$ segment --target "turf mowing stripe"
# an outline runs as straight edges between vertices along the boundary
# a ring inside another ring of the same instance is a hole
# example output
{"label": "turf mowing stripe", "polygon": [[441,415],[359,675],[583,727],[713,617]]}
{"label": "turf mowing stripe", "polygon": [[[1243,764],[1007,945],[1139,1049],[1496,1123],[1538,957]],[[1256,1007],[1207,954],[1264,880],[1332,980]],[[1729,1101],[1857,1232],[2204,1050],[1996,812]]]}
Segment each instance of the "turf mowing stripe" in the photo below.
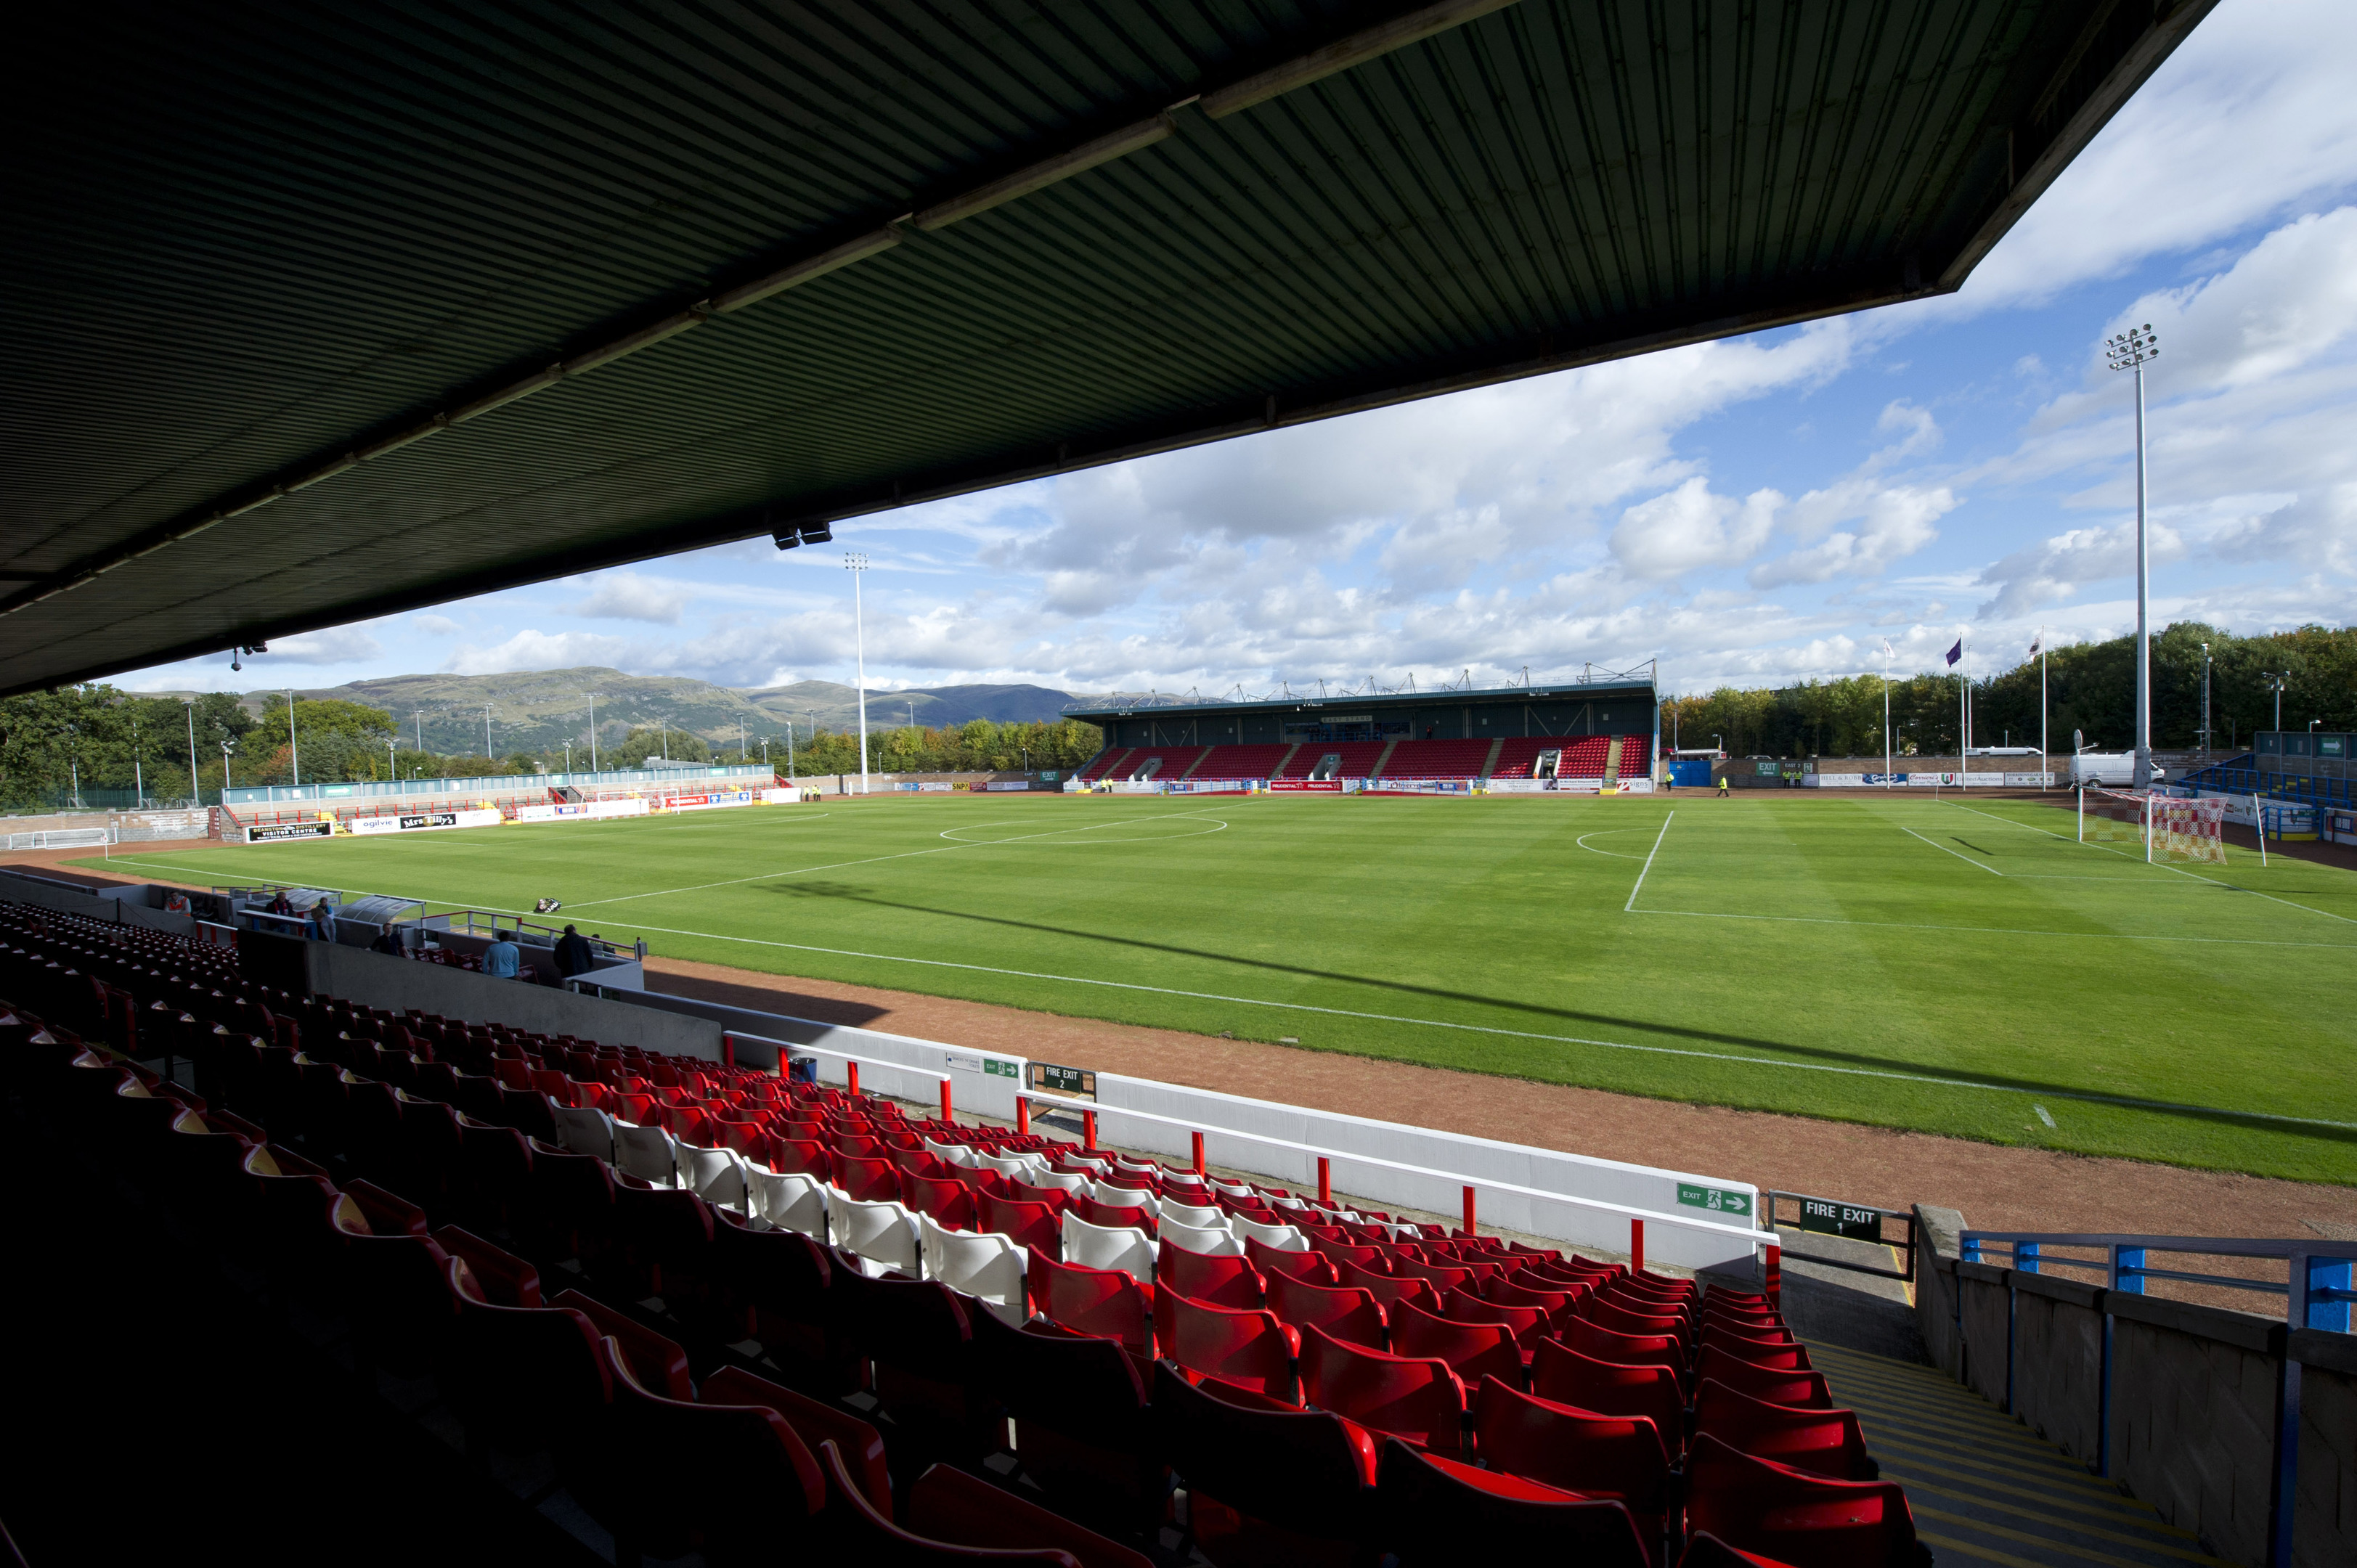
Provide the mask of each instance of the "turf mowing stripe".
{"label": "turf mowing stripe", "polygon": [[[640,925],[640,930],[775,949],[1226,1003],[1235,1004],[1560,1044],[1576,1044],[1614,1050],[1980,1090],[2030,1095],[2158,1112],[2222,1115],[2289,1126],[2357,1130],[2357,1122],[2298,1117],[2245,1110],[1988,1083],[1932,1075],[1854,1068],[1632,1043],[1253,998],[1131,983],[795,943],[682,929]],[[2021,932],[2013,934],[2067,936],[2113,936],[2119,940],[2229,941],[2244,945],[2341,948],[2352,944],[2247,942],[2233,939],[2136,938],[2109,933]],[[1765,917],[1648,910],[1636,913],[1864,925],[1889,924],[1792,917]],[[520,916],[524,912],[468,904],[457,906]],[[1983,932],[1990,928],[1910,927]],[[161,863],[147,863],[165,869],[186,869]]]}
{"label": "turf mowing stripe", "polygon": [[1125,818],[1084,828],[1065,828],[996,841],[961,841],[920,850],[819,865],[791,868],[700,885],[579,902],[569,907],[577,909],[645,898],[704,891],[751,882],[925,855],[950,853],[958,849],[988,848],[1115,826],[1134,825],[1137,822],[1201,818],[1210,813],[1199,811],[1139,818]]}
{"label": "turf mowing stripe", "polygon": [[1631,912],[1645,878],[1666,834],[1667,828],[1674,818],[1675,812],[1673,809],[1665,817],[1652,849],[1649,854],[1624,907],[1624,912]]}
{"label": "turf mowing stripe", "polygon": [[1712,911],[1648,909],[1623,911],[1644,915],[1863,927],[1880,929],[1959,932],[1986,935],[2226,945],[2242,945],[2341,950],[2357,950],[2357,943],[2173,936],[2152,934],[2079,931],[1846,919],[1824,917],[1788,917]]}
{"label": "turf mowing stripe", "polygon": [[2046,1097],[2161,1112],[2219,1115],[2297,1126],[2357,1131],[2357,1122],[2297,1117],[2245,1110],[1996,1084],[1929,1075],[1854,1068],[1623,1042],[1208,993],[1131,983],[816,946],[679,929],[640,926],[640,930],[778,949],[1158,994],[1311,1014],[1633,1052],[1928,1084],[1944,1087]]}
{"label": "turf mowing stripe", "polygon": [[1934,848],[1965,862],[1978,869],[2001,877],[2007,875],[1994,867],[1971,859],[1956,851],[1939,844],[1903,824],[1894,824],[1900,826],[1900,831]]}

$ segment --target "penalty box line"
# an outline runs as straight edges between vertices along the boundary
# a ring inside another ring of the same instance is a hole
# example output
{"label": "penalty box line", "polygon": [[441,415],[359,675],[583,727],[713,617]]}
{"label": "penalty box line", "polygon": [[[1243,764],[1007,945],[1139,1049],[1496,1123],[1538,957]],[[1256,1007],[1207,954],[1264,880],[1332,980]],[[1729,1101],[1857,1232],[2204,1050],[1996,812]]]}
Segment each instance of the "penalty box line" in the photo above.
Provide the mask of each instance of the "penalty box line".
{"label": "penalty box line", "polygon": [[1789,923],[1804,923],[1883,929],[1956,932],[1988,935],[2223,945],[2252,945],[2282,948],[2357,950],[2357,943],[2300,941],[2106,932],[2069,931],[2032,929],[1980,927],[1907,922],[1861,920],[1820,917],[1782,917],[1715,911],[1663,910],[1651,908],[1633,912],[1649,915]]}
{"label": "penalty box line", "polygon": [[1623,1051],[1998,1092],[2005,1092],[2164,1112],[2232,1116],[2302,1127],[2357,1130],[2357,1123],[2058,1090],[2025,1088],[1937,1076],[1639,1044],[1269,1000],[946,961],[908,957],[691,930],[645,927],[645,930],[791,950],[1218,1002],[1233,1004]]}
{"label": "penalty box line", "polygon": [[[2243,893],[2308,913],[2351,924],[2357,924],[2357,919],[2233,884],[2223,882],[2159,862],[2141,862],[2153,867],[2226,890]],[[2014,822],[1991,813],[1949,801],[1943,803],[1984,816],[1989,820],[2026,831],[2043,833],[2065,843],[2079,843],[2083,847],[2104,850],[2133,861],[2137,857],[2106,844],[2089,844],[2033,824]]]}

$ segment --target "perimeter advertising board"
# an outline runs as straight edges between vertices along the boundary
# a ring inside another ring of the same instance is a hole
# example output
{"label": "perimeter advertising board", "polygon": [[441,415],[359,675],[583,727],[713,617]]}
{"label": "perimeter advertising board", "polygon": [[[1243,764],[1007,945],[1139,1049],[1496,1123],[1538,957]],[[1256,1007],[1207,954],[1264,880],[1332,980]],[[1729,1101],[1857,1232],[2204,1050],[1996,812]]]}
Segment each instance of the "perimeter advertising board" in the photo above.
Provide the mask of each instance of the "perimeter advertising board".
{"label": "perimeter advertising board", "polygon": [[632,799],[528,806],[518,809],[515,819],[519,822],[536,822],[609,819],[646,815],[650,809],[644,799]]}
{"label": "perimeter advertising board", "polygon": [[335,824],[330,821],[316,821],[249,825],[244,828],[245,843],[252,843],[328,838],[333,835]]}
{"label": "perimeter advertising board", "polygon": [[470,809],[393,814],[354,819],[349,824],[350,832],[362,836],[492,826],[501,823],[502,814],[495,809]]}

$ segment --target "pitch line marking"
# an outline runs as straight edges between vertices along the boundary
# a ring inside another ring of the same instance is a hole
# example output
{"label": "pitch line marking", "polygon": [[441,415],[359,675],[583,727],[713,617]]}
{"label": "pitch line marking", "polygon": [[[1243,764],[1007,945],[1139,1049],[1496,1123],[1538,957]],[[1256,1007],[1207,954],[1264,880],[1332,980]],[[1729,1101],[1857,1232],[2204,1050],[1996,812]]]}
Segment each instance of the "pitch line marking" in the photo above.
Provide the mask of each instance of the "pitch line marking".
{"label": "pitch line marking", "polygon": [[1899,826],[1900,831],[1942,852],[1949,854],[1991,875],[2004,877],[2007,874],[1946,847],[1902,824],[1893,824]]}
{"label": "pitch line marking", "polygon": [[1665,817],[1652,847],[1648,854],[1624,907],[1624,912],[1632,912],[1639,892],[1663,840],[1668,827],[1675,816],[1673,809]]}
{"label": "pitch line marking", "polygon": [[[791,950],[1168,995],[1265,1008],[1633,1052],[1922,1083],[1994,1092],[2042,1093],[2050,1098],[2140,1110],[2230,1115],[2291,1125],[2357,1130],[2357,1123],[2064,1090],[2029,1089],[1940,1077],[1598,1039],[1206,993],[1137,983],[839,949],[679,929],[641,926],[640,930]],[[2352,944],[2265,942],[2225,939],[2137,937],[2112,933],[2011,932],[2000,929],[1996,934],[2107,937],[2116,940],[2173,940],[2290,947],[2345,947]],[[1887,923],[1648,910],[1648,914],[1700,914],[1706,918],[1796,920],[1804,923],[1876,925]],[[1926,927],[1903,928],[1980,931],[1986,928]],[[164,869],[184,869],[156,863]]]}
{"label": "pitch line marking", "polygon": [[1577,845],[1589,852],[1617,858],[1640,858],[1634,855],[1599,849],[1587,843],[1587,840],[1591,837],[1620,832],[1639,832],[1642,829],[1621,828],[1623,829],[1599,830],[1581,836],[1575,841]]}
{"label": "pitch line marking", "polygon": [[1901,929],[1917,929],[1981,934],[2113,940],[2170,942],[2215,945],[2252,945],[2282,948],[2357,950],[2357,943],[2275,940],[2261,939],[2234,939],[2129,933],[2073,931],[1849,919],[1818,917],[1784,917],[1727,912],[1648,909],[1635,912],[1654,915],[1791,923],[1808,923]]}
{"label": "pitch line marking", "polygon": [[[964,848],[995,847],[1074,831],[1064,828],[998,841],[953,843],[923,849],[821,865],[791,868],[700,885],[587,901],[569,907],[580,908],[686,893],[834,869],[952,852]],[[1157,821],[1205,816],[1203,812],[1174,813],[1127,821]]]}
{"label": "pitch line marking", "polygon": [[1227,1004],[1633,1052],[1724,1061],[1731,1063],[1915,1082],[1986,1091],[2017,1093],[2141,1110],[2227,1115],[2299,1126],[2357,1130],[2357,1123],[2257,1112],[2039,1088],[2026,1088],[1923,1074],[1855,1068],[1570,1036],[1208,993],[1132,983],[817,946],[674,929],[642,927],[644,930],[793,950],[1220,1002]]}
{"label": "pitch line marking", "polygon": [[[2158,862],[2147,862],[2153,868],[2181,875],[2215,886],[2245,894],[2306,912],[2350,924],[2357,924],[2357,918],[2344,916],[2230,883],[2221,881]],[[2068,843],[2080,843],[2085,847],[2105,850],[2133,861],[2136,857],[2107,844],[2089,844],[2030,824],[2009,823],[2029,831],[2044,832]],[[2008,821],[1974,808],[1961,807],[1956,808],[1970,811],[1999,822]]]}

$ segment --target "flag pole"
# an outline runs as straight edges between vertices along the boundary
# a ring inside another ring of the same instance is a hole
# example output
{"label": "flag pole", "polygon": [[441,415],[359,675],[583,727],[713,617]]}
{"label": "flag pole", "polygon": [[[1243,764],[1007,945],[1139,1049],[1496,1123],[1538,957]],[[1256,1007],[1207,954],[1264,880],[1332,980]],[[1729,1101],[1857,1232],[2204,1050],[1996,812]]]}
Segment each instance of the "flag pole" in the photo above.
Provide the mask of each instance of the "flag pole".
{"label": "flag pole", "polygon": [[2047,749],[2049,742],[2048,688],[2048,653],[2044,642],[2042,625],[2039,636],[2039,648],[2041,668],[2041,793],[2047,789],[2050,781],[2050,767]]}

